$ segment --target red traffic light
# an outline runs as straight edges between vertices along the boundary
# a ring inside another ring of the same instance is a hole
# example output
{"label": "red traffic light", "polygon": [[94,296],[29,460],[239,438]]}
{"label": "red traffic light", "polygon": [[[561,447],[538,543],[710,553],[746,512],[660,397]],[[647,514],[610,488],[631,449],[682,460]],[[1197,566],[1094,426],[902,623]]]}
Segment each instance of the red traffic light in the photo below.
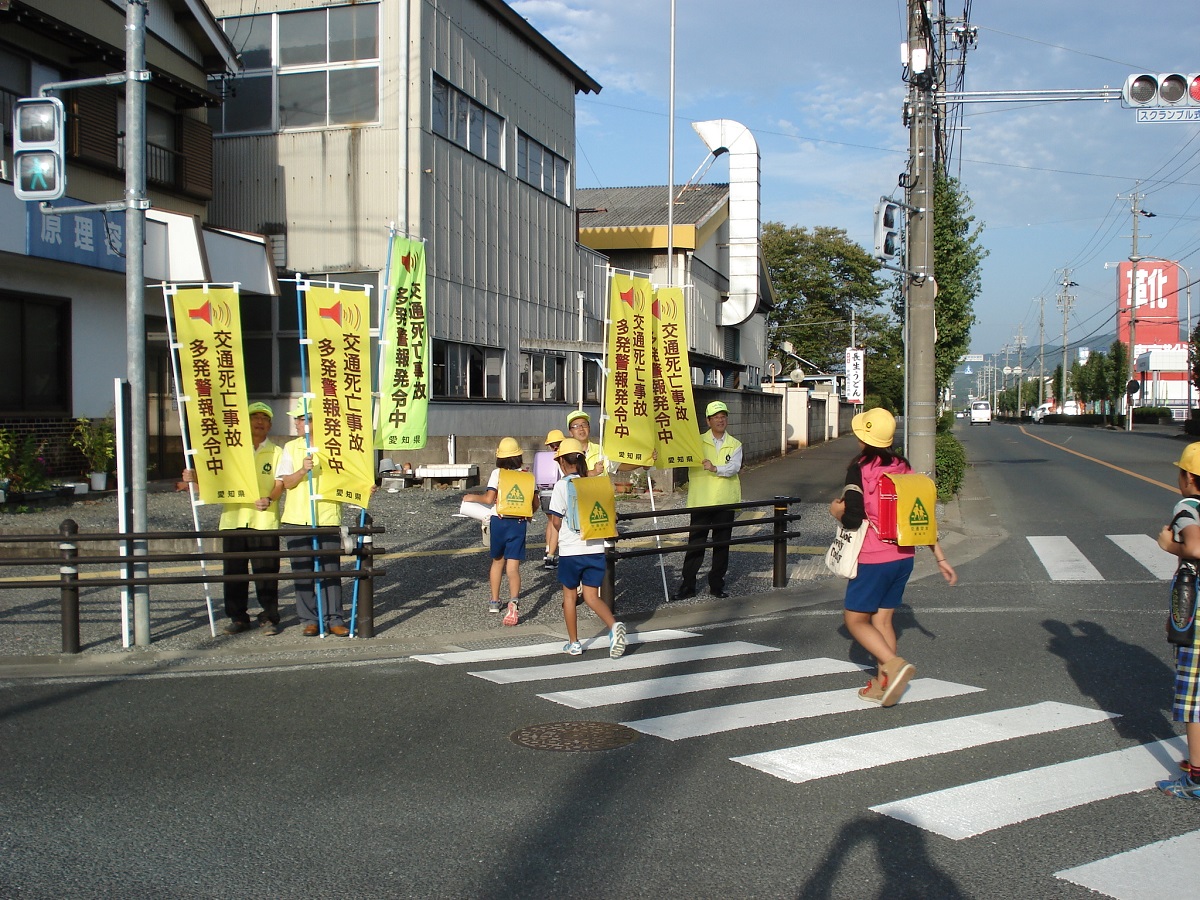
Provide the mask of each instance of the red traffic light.
{"label": "red traffic light", "polygon": [[1188,97],[1189,105],[1200,106],[1200,75],[1190,75],[1188,85]]}

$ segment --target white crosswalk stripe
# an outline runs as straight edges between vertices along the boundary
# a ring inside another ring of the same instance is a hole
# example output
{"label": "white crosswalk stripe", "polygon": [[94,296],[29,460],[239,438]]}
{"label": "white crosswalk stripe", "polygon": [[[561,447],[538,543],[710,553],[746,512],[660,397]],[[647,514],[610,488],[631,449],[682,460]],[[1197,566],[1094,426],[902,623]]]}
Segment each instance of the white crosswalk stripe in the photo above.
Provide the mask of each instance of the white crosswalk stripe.
{"label": "white crosswalk stripe", "polygon": [[1194,861],[1200,853],[1200,830],[1189,833],[1122,853],[1097,861],[1054,873],[1056,877],[1121,900],[1158,900],[1165,897],[1195,897],[1197,888]]}
{"label": "white crosswalk stripe", "polygon": [[1026,736],[1099,722],[1117,716],[1102,711],[1053,702],[1045,702],[1020,708],[1003,710],[908,726],[817,743],[737,757],[732,760],[794,783],[799,783],[890,763],[942,754]]}
{"label": "white crosswalk stripe", "polygon": [[501,684],[576,677],[642,669],[671,664],[723,658],[754,653],[779,652],[779,648],[745,642],[737,641],[649,652],[641,652],[614,660],[605,655],[593,654],[593,659],[580,658],[554,665],[469,672],[475,677]]}
{"label": "white crosswalk stripe", "polygon": [[1028,541],[1052,580],[1059,581],[1100,581],[1104,578],[1099,572],[1066,536],[1027,536]]}
{"label": "white crosswalk stripe", "polygon": [[1154,743],[1012,774],[872,807],[873,811],[881,813],[955,840],[960,840],[1040,816],[1121,795],[1145,790],[1157,780],[1175,775],[1186,748],[1185,738],[1177,737]]}
{"label": "white crosswalk stripe", "polygon": [[1154,538],[1144,534],[1134,534],[1130,535],[1108,535],[1107,537],[1149,571],[1152,575],[1162,580],[1169,580],[1173,577],[1178,559],[1160,548]]}
{"label": "white crosswalk stripe", "polygon": [[[562,642],[556,641],[549,643],[430,654],[413,655],[411,659],[437,665],[467,664],[507,660],[530,659],[549,656],[562,656]],[[659,630],[643,633],[628,632],[627,645],[642,644],[701,637],[695,632],[676,630]],[[585,650],[595,648],[607,649],[607,635],[602,635],[580,641]]]}
{"label": "white crosswalk stripe", "polygon": [[[658,736],[673,741],[755,726],[789,721],[836,713],[855,712],[876,712],[879,708],[858,698],[857,688],[747,702],[621,723],[644,733]],[[910,683],[903,702],[908,704],[978,692],[981,688],[930,679],[918,679]]]}
{"label": "white crosswalk stripe", "polygon": [[824,675],[864,671],[865,668],[849,662],[822,658],[775,664],[663,677],[594,688],[538,694],[541,698],[577,709],[583,709],[737,686],[761,684]]}

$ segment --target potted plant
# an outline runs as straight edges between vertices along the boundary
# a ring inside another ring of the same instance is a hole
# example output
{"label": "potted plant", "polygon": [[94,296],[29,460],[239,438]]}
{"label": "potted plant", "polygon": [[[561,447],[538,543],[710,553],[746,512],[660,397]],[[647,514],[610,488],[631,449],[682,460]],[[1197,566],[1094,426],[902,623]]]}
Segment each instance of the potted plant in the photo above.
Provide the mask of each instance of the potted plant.
{"label": "potted plant", "polygon": [[71,439],[71,445],[80,451],[86,461],[92,489],[103,490],[107,483],[107,468],[114,455],[115,439],[114,426],[111,418],[95,419],[81,417],[77,420]]}

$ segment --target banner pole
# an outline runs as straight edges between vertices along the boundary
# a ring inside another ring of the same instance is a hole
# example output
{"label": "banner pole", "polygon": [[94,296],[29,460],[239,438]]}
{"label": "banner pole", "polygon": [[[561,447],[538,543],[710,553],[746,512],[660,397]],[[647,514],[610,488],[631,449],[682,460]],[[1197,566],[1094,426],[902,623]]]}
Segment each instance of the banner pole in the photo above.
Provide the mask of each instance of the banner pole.
{"label": "banner pole", "polygon": [[[670,597],[665,570],[665,561],[664,554],[659,553],[658,557],[664,597],[664,602],[670,602]],[[653,484],[650,472],[650,467],[646,467],[647,488],[649,493],[652,512],[657,512],[654,496]],[[661,535],[655,535],[656,548],[661,550],[662,544]],[[659,519],[656,514],[653,519],[655,529],[657,530],[659,526]]]}
{"label": "banner pole", "polygon": [[[169,353],[171,359],[177,417],[184,453],[185,469],[193,469],[192,460],[194,452],[190,444],[183,409],[183,398],[181,392],[181,376],[178,353],[179,347],[175,337],[170,299],[178,291],[178,286],[169,286],[163,282],[162,287],[163,291]],[[203,539],[199,537],[200,527],[198,512],[199,502],[196,495],[197,487],[195,481],[188,481],[187,485],[194,529],[197,533],[196,542],[198,552],[203,556]],[[206,562],[202,557],[199,562],[203,578],[202,582],[207,607],[211,636],[216,638],[215,618]],[[202,287],[207,292],[208,284]]]}
{"label": "banner pole", "polygon": [[[297,322],[299,331],[301,382],[301,404],[306,422],[305,431],[306,458],[311,458],[313,454],[312,427],[314,423],[309,422],[311,411],[309,407],[310,385],[306,359],[307,347],[312,341],[306,335],[303,295],[307,294],[308,282],[297,281]],[[312,542],[314,553],[320,552],[319,536],[316,532],[317,525],[317,501],[315,497],[313,472],[310,467],[307,476],[310,510],[310,523],[314,531]],[[322,585],[320,577],[314,577],[313,583],[316,601],[319,633],[322,640],[326,635]],[[319,574],[323,562],[319,556],[314,555],[313,562],[314,576]]]}

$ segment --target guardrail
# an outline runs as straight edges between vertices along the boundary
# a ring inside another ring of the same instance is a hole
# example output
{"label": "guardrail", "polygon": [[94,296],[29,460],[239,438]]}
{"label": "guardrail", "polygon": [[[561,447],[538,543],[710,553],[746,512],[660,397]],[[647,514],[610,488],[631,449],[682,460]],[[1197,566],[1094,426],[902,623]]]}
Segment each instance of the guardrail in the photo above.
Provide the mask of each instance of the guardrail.
{"label": "guardrail", "polygon": [[636,520],[686,515],[690,516],[694,509],[685,507],[653,511],[617,512],[618,537],[606,543],[606,572],[601,588],[601,598],[616,612],[615,582],[617,560],[645,556],[659,556],[670,553],[684,553],[693,549],[709,549],[720,546],[756,543],[771,543],[773,547],[772,587],[781,588],[787,585],[787,540],[802,535],[787,529],[787,523],[800,520],[802,514],[789,512],[790,505],[802,501],[796,497],[776,497],[772,500],[750,501],[706,507],[708,511],[730,510],[737,511],[773,506],[773,515],[765,518],[735,520],[730,527],[735,529],[770,524],[773,531],[769,534],[734,537],[719,541],[713,540],[692,544],[645,547],[623,550],[617,549],[620,541],[691,533],[691,525],[635,531],[620,531],[621,523]]}
{"label": "guardrail", "polygon": [[[134,550],[155,541],[193,541],[206,538],[227,537],[237,532],[226,530],[178,532],[114,533],[80,533],[76,521],[67,518],[56,535],[3,535],[0,544],[25,543],[57,544],[58,556],[0,558],[0,572],[5,568],[49,566],[58,567],[62,628],[62,653],[80,653],[79,591],[81,587],[142,587],[166,585],[262,581],[307,581],[350,578],[358,582],[350,633],[366,638],[374,637],[374,578],[385,575],[387,570],[375,568],[373,535],[385,533],[385,528],[375,526],[370,516],[364,514],[361,525],[255,530],[254,534],[283,538],[335,536],[341,540],[340,548],[235,552],[213,551],[138,553]],[[150,575],[149,564],[185,562],[200,563],[237,559],[286,558],[340,558],[351,555],[356,561],[353,568],[317,571],[312,569],[265,574],[225,575],[202,571],[197,575]],[[119,565],[126,571],[122,577],[80,578],[81,565]],[[116,541],[123,553],[79,554],[79,544]],[[0,589],[28,588],[28,582],[0,582]]]}

